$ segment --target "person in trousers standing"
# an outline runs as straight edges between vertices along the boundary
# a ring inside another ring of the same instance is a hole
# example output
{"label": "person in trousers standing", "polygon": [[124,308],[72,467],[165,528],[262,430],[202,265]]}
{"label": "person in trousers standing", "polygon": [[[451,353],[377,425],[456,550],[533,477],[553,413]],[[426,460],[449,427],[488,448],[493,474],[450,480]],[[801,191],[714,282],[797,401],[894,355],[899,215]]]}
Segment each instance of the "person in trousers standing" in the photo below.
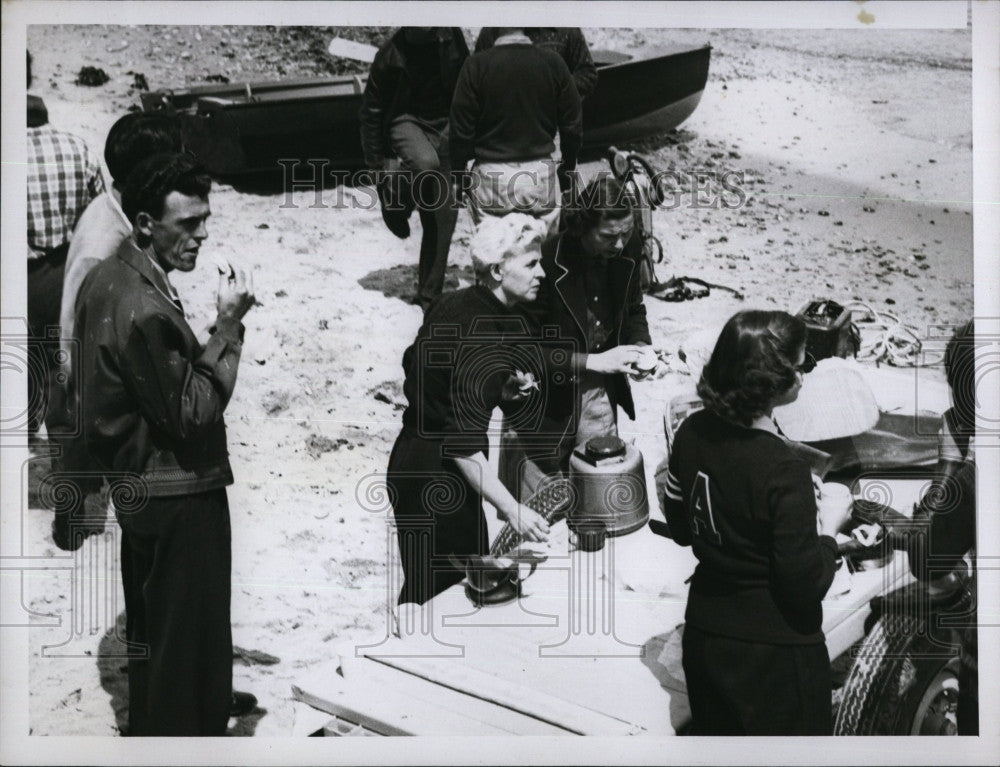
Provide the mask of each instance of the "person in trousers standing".
{"label": "person in trousers standing", "polygon": [[115,254],[123,242],[131,235],[132,227],[121,208],[121,191],[130,172],[141,161],[157,153],[179,151],[181,147],[180,124],[175,116],[131,112],[118,119],[110,129],[105,145],[104,159],[112,178],[112,188],[101,193],[89,204],[77,223],[66,257],[59,322],[60,326],[61,370],[65,379],[64,395],[53,399],[62,403],[63,413],[54,412],[50,417],[50,437],[60,444],[62,451],[54,466],[55,473],[66,472],[80,492],[69,494],[69,508],[57,508],[52,524],[53,541],[63,550],[76,550],[87,536],[101,532],[104,521],[86,519],[84,503],[88,492],[98,490],[100,477],[91,473],[82,440],[77,438],[76,386],[73,380],[73,358],[75,351],[74,315],[76,299],[83,280],[93,267]]}
{"label": "person in trousers standing", "polygon": [[[41,98],[29,94],[27,100],[27,301],[29,334],[28,349],[28,441],[34,441],[42,421],[46,423],[47,431],[55,431],[59,415],[50,425],[51,415],[62,414],[61,389],[57,382],[58,362],[58,338],[54,335],[60,320],[60,311],[66,260],[71,238],[78,221],[92,200],[105,190],[99,164],[82,139],[69,133],[55,129],[49,124],[47,110]],[[27,87],[32,85],[32,59],[30,51],[27,55]]]}
{"label": "person in trousers standing", "polygon": [[[456,175],[457,194],[464,197],[467,191],[474,224],[478,225],[485,216],[503,216],[514,211],[531,215],[545,222],[549,234],[554,234],[558,226],[560,209],[560,189],[568,189],[582,143],[581,99],[567,66],[556,52],[535,46],[520,28],[502,28],[492,48],[472,55],[460,73],[451,110],[451,165]],[[560,141],[561,161],[557,164],[553,158],[557,133]],[[471,175],[463,173],[470,159],[475,159]]]}
{"label": "person in trousers standing", "polygon": [[134,654],[129,659],[129,736],[223,736],[231,711],[245,701],[235,700],[232,689],[232,643],[230,619],[231,535],[226,487],[234,481],[228,458],[224,412],[234,392],[244,330],[241,320],[254,303],[251,281],[239,268],[219,276],[216,322],[204,347],[196,340],[168,274],[193,271],[208,230],[210,179],[190,155],[160,153],[137,165],[123,189],[122,208],[132,225],[132,233],[114,256],[95,266],[82,285],[77,303],[76,326],[82,349],[78,372],[84,440],[98,470],[131,480],[132,498],[111,495],[122,532],[121,564],[126,606],[126,633]]}
{"label": "person in trousers standing", "polygon": [[816,363],[805,353],[806,327],[800,319],[778,311],[741,311],[726,322],[696,389],[706,408],[689,416],[679,427],[669,457],[665,511],[671,533],[678,544],[692,547],[698,563],[691,581],[682,642],[682,658],[692,717],[692,735],[832,735],[832,684],[829,658],[822,629],[822,601],[835,576],[837,547],[834,537],[850,512],[849,502],[820,501],[819,511],[809,463],[796,456],[771,417],[773,408],[796,400],[804,376]]}
{"label": "person in trousers standing", "polygon": [[[443,288],[449,250],[457,218],[457,212],[450,184],[448,118],[458,74],[469,54],[461,29],[441,27],[405,27],[398,30],[378,51],[369,73],[360,112],[362,144],[366,165],[375,172],[383,218],[390,231],[404,240],[410,233],[409,217],[414,209],[418,210],[423,231],[420,248],[416,302],[425,310]],[[402,171],[396,173],[397,159]]]}

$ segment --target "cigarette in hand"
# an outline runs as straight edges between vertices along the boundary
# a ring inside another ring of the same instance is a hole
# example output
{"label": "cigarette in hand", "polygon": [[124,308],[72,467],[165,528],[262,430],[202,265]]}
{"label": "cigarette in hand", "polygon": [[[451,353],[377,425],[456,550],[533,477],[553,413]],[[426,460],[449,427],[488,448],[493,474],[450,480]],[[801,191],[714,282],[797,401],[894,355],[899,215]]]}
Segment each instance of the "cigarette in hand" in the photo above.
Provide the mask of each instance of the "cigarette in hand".
{"label": "cigarette in hand", "polygon": [[219,274],[231,278],[235,277],[235,271],[230,263],[221,256],[215,255],[212,260],[219,272]]}

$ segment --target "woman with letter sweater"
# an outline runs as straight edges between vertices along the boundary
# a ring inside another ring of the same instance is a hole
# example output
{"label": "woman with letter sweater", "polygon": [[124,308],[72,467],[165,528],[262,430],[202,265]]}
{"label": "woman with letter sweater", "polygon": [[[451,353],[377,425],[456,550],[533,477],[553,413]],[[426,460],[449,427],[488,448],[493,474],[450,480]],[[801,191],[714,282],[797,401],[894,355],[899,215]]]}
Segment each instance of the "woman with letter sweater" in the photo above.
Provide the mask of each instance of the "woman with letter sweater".
{"label": "woman with letter sweater", "polygon": [[805,354],[806,328],[801,321],[784,312],[744,311],[733,316],[724,327],[697,387],[706,409],[689,416],[679,428],[669,460],[665,512],[675,541],[692,547],[698,561],[689,592],[683,641],[683,660],[695,735],[827,735],[832,733],[829,659],[822,630],[822,600],[835,575],[836,544],[834,537],[850,508],[820,503],[819,514],[809,465],[794,453],[770,416],[774,407],[796,400],[804,376],[816,363]]}

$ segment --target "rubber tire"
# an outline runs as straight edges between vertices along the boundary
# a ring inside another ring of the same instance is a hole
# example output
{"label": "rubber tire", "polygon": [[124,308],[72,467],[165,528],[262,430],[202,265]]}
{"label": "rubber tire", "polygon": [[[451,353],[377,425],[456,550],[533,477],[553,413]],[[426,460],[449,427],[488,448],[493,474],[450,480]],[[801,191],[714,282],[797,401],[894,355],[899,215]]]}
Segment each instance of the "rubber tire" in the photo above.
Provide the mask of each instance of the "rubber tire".
{"label": "rubber tire", "polygon": [[844,684],[841,702],[835,713],[834,735],[902,735],[919,734],[923,723],[915,720],[926,715],[927,695],[934,697],[944,689],[957,689],[958,658],[942,653],[943,648],[916,634],[918,619],[905,615],[889,615],[880,619],[865,638]]}

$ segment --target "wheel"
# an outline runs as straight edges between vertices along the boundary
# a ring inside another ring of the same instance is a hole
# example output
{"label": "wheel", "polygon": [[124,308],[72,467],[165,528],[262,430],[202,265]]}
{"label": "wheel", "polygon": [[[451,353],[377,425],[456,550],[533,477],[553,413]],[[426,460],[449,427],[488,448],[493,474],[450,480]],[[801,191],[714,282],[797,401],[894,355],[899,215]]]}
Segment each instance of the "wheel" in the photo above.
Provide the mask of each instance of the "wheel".
{"label": "wheel", "polygon": [[907,615],[885,615],[877,622],[860,646],[843,688],[841,702],[835,714],[834,735],[956,735],[956,716],[958,692],[958,660],[953,649],[936,644],[917,631],[920,626],[918,619]]}
{"label": "wheel", "polygon": [[928,686],[918,703],[911,721],[910,735],[957,735],[958,676],[956,671],[950,664],[941,669]]}

